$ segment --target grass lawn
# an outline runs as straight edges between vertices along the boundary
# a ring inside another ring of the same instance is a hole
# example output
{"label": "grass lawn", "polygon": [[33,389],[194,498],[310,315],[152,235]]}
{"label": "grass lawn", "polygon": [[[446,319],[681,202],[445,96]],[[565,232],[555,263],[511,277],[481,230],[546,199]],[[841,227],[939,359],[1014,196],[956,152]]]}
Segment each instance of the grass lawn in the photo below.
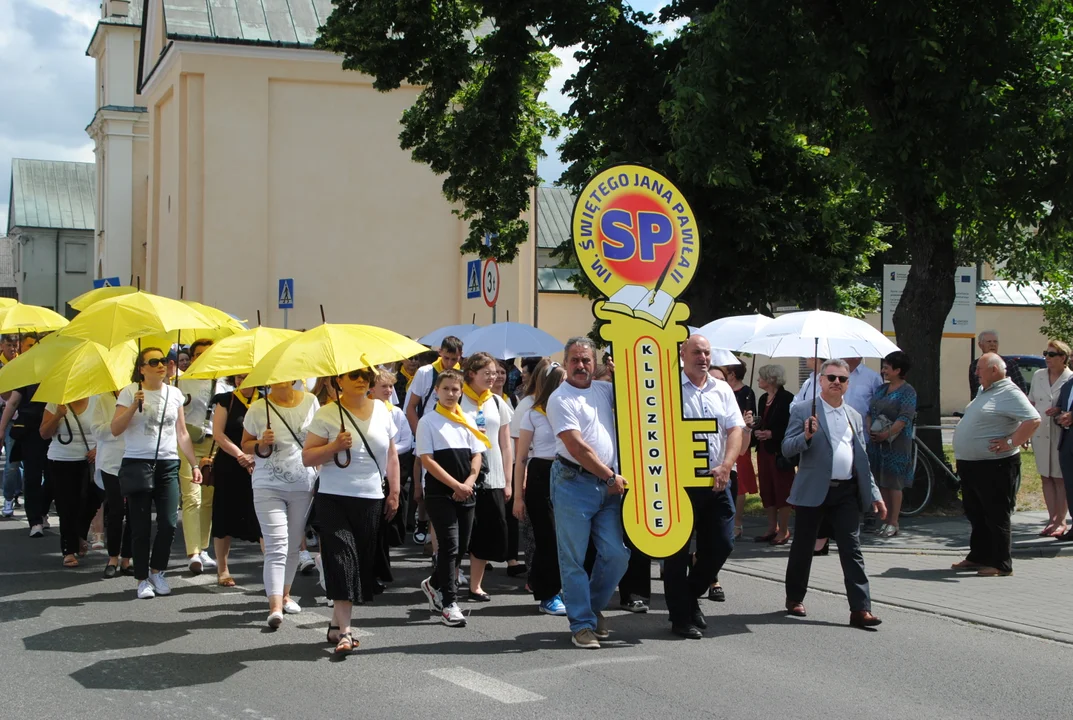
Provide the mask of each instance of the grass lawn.
{"label": "grass lawn", "polygon": [[[1037,470],[1034,454],[1032,450],[1021,450],[1021,466],[1022,478],[1017,503],[1017,510],[1021,511],[1036,510],[1044,510],[1045,507],[1040,476]],[[748,495],[744,512],[748,516],[761,516],[765,514],[759,495]],[[953,462],[953,450],[948,445],[945,449],[948,462]],[[932,514],[933,508],[925,509],[925,514]]]}

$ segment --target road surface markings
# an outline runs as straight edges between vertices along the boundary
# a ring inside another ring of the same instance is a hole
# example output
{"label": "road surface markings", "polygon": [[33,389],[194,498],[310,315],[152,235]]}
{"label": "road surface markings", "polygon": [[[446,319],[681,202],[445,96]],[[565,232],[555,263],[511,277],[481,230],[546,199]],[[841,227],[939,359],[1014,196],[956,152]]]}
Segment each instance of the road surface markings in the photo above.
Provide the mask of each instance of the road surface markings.
{"label": "road surface markings", "polygon": [[462,667],[437,669],[426,671],[431,675],[505,704],[514,704],[544,700],[544,697],[524,689]]}
{"label": "road surface markings", "polygon": [[596,666],[635,662],[652,662],[660,660],[660,656],[637,656],[635,657],[626,657],[595,659],[566,664],[540,668],[533,668],[516,672],[513,674],[522,675],[537,674]]}

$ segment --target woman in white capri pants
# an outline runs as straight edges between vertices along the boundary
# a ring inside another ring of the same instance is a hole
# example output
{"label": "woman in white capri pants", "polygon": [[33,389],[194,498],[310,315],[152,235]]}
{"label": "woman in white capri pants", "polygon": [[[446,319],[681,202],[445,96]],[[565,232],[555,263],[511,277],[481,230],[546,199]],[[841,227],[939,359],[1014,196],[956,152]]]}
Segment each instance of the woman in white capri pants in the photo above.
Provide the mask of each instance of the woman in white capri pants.
{"label": "woman in white capri pants", "polygon": [[302,451],[308,427],[320,406],[314,395],[296,390],[290,382],[272,385],[269,397],[253,403],[245,416],[242,450],[254,456],[255,464],[252,480],[255,506],[265,544],[264,583],[270,611],[267,624],[274,629],[282,625],[283,613],[298,613],[302,609],[290,596],[290,588],[297,568],[299,552],[312,499],[317,469],[303,466]]}

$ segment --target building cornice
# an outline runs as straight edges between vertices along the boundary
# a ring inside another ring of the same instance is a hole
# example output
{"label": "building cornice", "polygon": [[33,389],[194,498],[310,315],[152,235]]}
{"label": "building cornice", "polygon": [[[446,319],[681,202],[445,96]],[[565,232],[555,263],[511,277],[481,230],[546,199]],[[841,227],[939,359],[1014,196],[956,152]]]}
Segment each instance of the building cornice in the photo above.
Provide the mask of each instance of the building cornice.
{"label": "building cornice", "polygon": [[91,138],[96,139],[102,134],[111,134],[106,132],[104,126],[110,121],[129,123],[134,127],[142,126],[146,129],[144,135],[134,134],[138,137],[148,137],[148,108],[138,106],[129,107],[109,105],[99,108],[90,124],[84,129]]}
{"label": "building cornice", "polygon": [[98,37],[102,37],[101,32],[102,25],[117,28],[126,28],[140,33],[140,25],[104,18],[99,21],[95,27],[94,32],[87,46],[86,55],[92,57],[97,57],[95,50],[95,46],[98,41]]}

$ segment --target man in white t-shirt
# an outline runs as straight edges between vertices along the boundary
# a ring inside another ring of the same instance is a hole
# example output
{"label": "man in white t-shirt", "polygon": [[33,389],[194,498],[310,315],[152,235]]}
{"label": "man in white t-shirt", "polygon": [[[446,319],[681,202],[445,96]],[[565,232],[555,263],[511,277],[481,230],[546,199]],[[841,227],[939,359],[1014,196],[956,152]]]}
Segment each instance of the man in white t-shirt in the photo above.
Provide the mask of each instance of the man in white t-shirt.
{"label": "man in white t-shirt", "polygon": [[[619,581],[626,572],[630,553],[623,543],[622,500],[628,481],[616,472],[615,424],[612,383],[592,380],[595,367],[595,347],[588,338],[572,338],[565,346],[566,380],[552,394],[547,404],[547,415],[556,437],[556,459],[551,468],[551,495],[554,511],[563,593],[574,645],[588,649],[600,648],[599,640],[609,636],[601,611],[607,606]],[[583,566],[591,537],[598,554],[590,577]]]}
{"label": "man in white t-shirt", "polygon": [[[461,340],[454,336],[447,336],[441,342],[438,359],[432,364],[420,367],[409,384],[404,405],[406,418],[412,433],[416,436],[418,420],[435,407],[437,401],[435,383],[437,376],[446,369],[458,369],[462,355],[463,345]],[[429,540],[428,525],[423,499],[420,495],[422,471],[419,457],[415,457],[413,471],[415,498],[418,508],[418,517],[413,536],[414,544],[423,545]]]}
{"label": "man in white t-shirt", "polygon": [[732,485],[732,473],[742,446],[745,423],[730,385],[709,375],[711,348],[709,341],[700,335],[693,335],[681,346],[683,408],[685,417],[715,419],[718,431],[707,435],[708,463],[704,474],[712,477],[713,487],[689,487],[687,492],[693,508],[696,545],[695,563],[690,563],[689,544],[664,561],[665,595],[674,634],[689,639],[700,639],[707,625],[697,599],[715,579],[734,547],[735,494]]}

